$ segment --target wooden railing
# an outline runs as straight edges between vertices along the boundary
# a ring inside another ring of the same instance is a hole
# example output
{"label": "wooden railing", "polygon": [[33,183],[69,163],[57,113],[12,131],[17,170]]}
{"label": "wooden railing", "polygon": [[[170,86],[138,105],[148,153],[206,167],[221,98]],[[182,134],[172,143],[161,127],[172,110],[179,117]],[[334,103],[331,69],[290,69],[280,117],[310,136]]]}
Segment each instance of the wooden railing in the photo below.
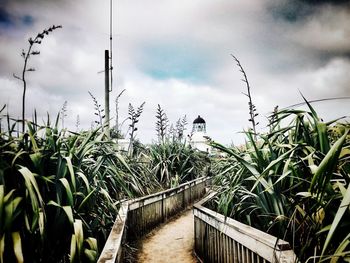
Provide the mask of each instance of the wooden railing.
{"label": "wooden railing", "polygon": [[129,203],[128,226],[128,238],[132,239],[136,239],[148,233],[161,223],[183,210],[195,201],[203,197],[205,193],[206,182],[207,178],[199,178],[199,179],[183,184],[175,188],[167,190],[148,196],[134,200]]}
{"label": "wooden railing", "polygon": [[127,201],[123,202],[118,212],[118,214],[114,224],[100,256],[98,260],[100,263],[104,262],[108,263],[121,262],[123,261],[123,254],[122,245],[125,240],[126,236],[126,226],[128,211],[129,206]]}
{"label": "wooden railing", "polygon": [[186,183],[174,188],[133,200],[126,201],[122,204],[113,227],[107,240],[98,262],[100,263],[105,262],[111,263],[118,262],[122,262],[123,256],[123,244],[128,241],[132,241],[139,238],[148,233],[160,224],[185,209],[196,201],[203,197],[206,192],[206,185],[209,180],[206,176]]}
{"label": "wooden railing", "polygon": [[228,262],[251,263],[263,262],[280,263],[292,263],[297,262],[297,258],[294,252],[290,247],[289,243],[266,233],[232,219],[215,212],[202,205],[212,198],[214,193],[194,205],[194,221],[195,243],[195,254],[204,262],[211,262],[224,263]]}

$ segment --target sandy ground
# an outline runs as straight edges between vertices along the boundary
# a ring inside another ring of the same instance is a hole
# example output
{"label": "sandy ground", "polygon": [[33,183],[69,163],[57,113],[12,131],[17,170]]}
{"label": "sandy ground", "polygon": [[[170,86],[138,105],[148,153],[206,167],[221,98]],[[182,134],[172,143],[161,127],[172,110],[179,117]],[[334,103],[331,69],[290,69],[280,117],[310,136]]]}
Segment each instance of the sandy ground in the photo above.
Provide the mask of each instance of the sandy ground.
{"label": "sandy ground", "polygon": [[180,262],[187,263],[196,263],[198,262],[193,254],[194,223],[193,218],[192,210],[188,210],[179,217],[155,230],[141,241],[142,243],[137,262],[160,263],[176,263]]}

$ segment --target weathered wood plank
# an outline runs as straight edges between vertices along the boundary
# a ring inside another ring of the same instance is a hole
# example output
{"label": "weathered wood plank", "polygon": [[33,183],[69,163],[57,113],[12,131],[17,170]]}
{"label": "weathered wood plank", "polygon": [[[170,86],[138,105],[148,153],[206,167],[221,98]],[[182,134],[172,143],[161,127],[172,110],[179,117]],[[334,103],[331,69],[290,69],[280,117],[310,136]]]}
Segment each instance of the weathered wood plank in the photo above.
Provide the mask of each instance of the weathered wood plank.
{"label": "weathered wood plank", "polygon": [[205,177],[202,177],[190,182],[188,182],[177,187],[144,197],[132,200],[129,203],[129,210],[131,221],[127,224],[131,230],[128,236],[129,240],[133,240],[146,234],[152,230],[162,222],[164,222],[168,219],[184,209],[195,200],[197,200],[203,196],[206,190],[206,181],[209,180]]}
{"label": "weathered wood plank", "polygon": [[[206,193],[206,183],[208,179],[207,177],[202,177],[178,186],[178,187],[133,200],[125,201],[122,205],[118,213],[116,220],[98,261],[100,263],[109,262],[122,262],[123,250],[123,244],[128,240],[133,240],[146,234],[163,222],[168,218],[187,207],[188,205],[201,198]],[[198,230],[199,238],[202,235],[200,227]]]}
{"label": "weathered wood plank", "polygon": [[[288,242],[279,239],[266,233],[241,223],[230,218],[226,218],[222,215],[202,206],[202,205],[215,195],[214,193],[194,205],[195,224],[206,224],[205,229],[207,229],[209,237],[206,239],[195,239],[195,242],[201,242],[201,244],[195,244],[195,248],[199,247],[201,250],[195,250],[199,257],[204,259],[205,262],[245,262],[249,263],[254,262],[287,263],[292,263],[297,262],[296,255],[290,247]],[[208,256],[204,253],[208,250]],[[228,243],[231,248],[228,248]]]}
{"label": "weathered wood plank", "polygon": [[110,263],[119,262],[122,256],[122,246],[121,246],[124,233],[125,225],[127,220],[128,210],[128,203],[126,202],[122,203],[121,207],[119,210],[117,218],[110,233],[102,252],[100,258],[98,259],[98,263]]}

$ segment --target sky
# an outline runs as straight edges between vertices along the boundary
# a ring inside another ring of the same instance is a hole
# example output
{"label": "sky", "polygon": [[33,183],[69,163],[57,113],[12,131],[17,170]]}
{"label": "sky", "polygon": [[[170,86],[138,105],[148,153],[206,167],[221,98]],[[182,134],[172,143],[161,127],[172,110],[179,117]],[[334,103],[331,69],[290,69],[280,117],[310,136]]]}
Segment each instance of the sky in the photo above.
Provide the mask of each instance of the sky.
{"label": "sky", "polygon": [[[128,103],[136,107],[146,102],[138,126],[137,137],[143,142],[148,143],[156,139],[155,123],[157,104],[161,105],[172,124],[185,115],[188,121],[187,131],[190,132],[193,120],[199,115],[205,119],[209,136],[220,143],[241,143],[245,140],[242,132],[250,127],[245,83],[241,81],[242,75],[231,54],[239,59],[246,73],[251,86],[252,98],[258,113],[258,132],[266,130],[266,118],[277,104],[281,109],[303,101],[300,92],[309,100],[350,96],[350,1],[310,0],[156,0],[113,0],[113,89],[110,94],[111,122],[115,123],[115,99],[120,92],[125,89],[119,101],[120,122],[128,117]],[[104,68],[104,50],[109,49],[109,0],[0,0],[0,108],[6,103],[9,115],[20,118],[23,86],[12,74],[20,75],[23,67],[22,50],[28,49],[28,38],[53,25],[62,25],[62,29],[57,29],[46,37],[34,50],[40,50],[40,55],[31,57],[28,65],[37,71],[27,73],[26,118],[31,118],[34,108],[43,124],[48,112],[54,118],[67,100],[66,116],[63,125],[74,132],[78,115],[80,123],[79,129],[89,129],[96,119],[93,101],[88,92],[92,93],[103,107],[104,101],[104,74],[100,73]],[[350,100],[334,100],[312,104],[323,119],[328,120],[349,115]],[[123,133],[127,133],[128,120],[122,126]]]}

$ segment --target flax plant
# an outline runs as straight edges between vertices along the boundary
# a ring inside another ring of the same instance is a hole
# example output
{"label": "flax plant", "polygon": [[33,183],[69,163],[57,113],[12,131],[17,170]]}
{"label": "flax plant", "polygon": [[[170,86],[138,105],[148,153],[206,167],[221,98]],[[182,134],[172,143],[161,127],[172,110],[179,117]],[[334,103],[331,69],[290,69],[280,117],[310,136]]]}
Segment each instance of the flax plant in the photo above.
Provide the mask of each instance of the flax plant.
{"label": "flax plant", "polygon": [[49,118],[45,126],[33,128],[34,123],[27,123],[28,138],[7,136],[3,131],[0,136],[0,262],[59,262],[95,262],[114,222],[120,199],[129,198],[145,194],[139,176],[128,164],[126,159],[115,150],[112,142],[101,139],[105,136],[98,130],[77,134],[58,130],[59,116],[51,128]]}
{"label": "flax plant", "polygon": [[[305,99],[310,111],[294,110],[284,110],[275,112],[271,117],[270,130],[267,134],[260,134],[256,141],[252,132],[247,132],[247,143],[243,149],[229,148],[215,142],[211,142],[212,146],[226,153],[226,157],[214,162],[212,169],[216,175],[214,182],[217,186],[219,192],[213,205],[219,212],[260,229],[290,242],[298,256],[301,262],[346,262],[350,260],[350,244],[349,240],[350,214],[350,140],[349,131],[350,127],[348,123],[323,122],[309,103]],[[287,126],[283,124],[291,121]]]}
{"label": "flax plant", "polygon": [[149,150],[149,165],[151,173],[155,175],[158,181],[165,189],[168,188],[174,187],[184,182],[189,181],[204,175],[203,173],[208,163],[208,159],[206,154],[198,152],[181,142],[166,140],[168,141],[158,144],[153,144]]}

